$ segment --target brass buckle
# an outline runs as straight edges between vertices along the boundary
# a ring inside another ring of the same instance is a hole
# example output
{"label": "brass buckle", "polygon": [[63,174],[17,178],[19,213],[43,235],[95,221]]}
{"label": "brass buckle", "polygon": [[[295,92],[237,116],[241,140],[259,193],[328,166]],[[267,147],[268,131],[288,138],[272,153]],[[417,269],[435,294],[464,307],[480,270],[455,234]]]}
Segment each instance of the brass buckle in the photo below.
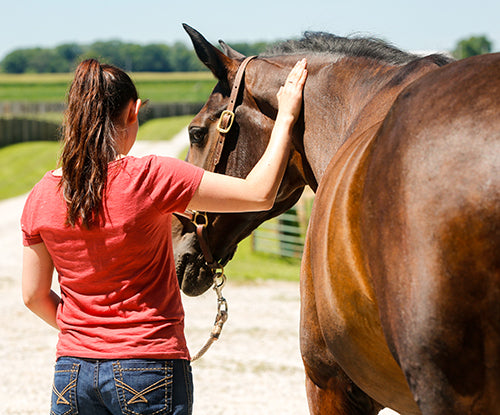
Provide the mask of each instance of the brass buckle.
{"label": "brass buckle", "polygon": [[[223,134],[227,133],[231,129],[234,119],[234,112],[228,110],[224,110],[221,114],[217,127],[216,127],[219,132]],[[223,121],[223,119],[225,115],[229,115],[229,125],[225,128],[224,129],[221,125]]]}
{"label": "brass buckle", "polygon": [[196,226],[201,226],[205,228],[207,227],[208,223],[208,218],[206,212],[193,211],[193,216],[192,223]]}

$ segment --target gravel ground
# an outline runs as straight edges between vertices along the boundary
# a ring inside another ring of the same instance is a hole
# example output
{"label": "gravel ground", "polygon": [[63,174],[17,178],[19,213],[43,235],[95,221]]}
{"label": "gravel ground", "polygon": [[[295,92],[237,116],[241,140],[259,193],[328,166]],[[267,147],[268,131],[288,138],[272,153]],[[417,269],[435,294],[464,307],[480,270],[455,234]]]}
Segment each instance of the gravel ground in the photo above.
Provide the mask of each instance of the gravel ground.
{"label": "gravel ground", "polygon": [[[223,293],[229,303],[229,319],[220,338],[201,359],[193,363],[195,394],[194,415],[235,414],[239,415],[272,414],[308,414],[304,383],[304,375],[298,345],[299,289],[297,283],[273,282],[260,282],[245,285],[230,283],[231,275]],[[21,297],[21,240],[19,220],[26,195],[0,202],[0,380],[0,415],[35,415],[48,414],[57,336],[56,331],[41,321],[24,307]],[[210,291],[197,298],[183,297],[186,313],[186,334],[190,349],[193,354],[200,348],[208,337],[216,313],[216,295]],[[187,144],[186,129],[171,143],[138,142],[131,153],[138,156],[153,153],[165,155],[176,155]],[[383,410],[384,415],[389,415],[393,411]]]}

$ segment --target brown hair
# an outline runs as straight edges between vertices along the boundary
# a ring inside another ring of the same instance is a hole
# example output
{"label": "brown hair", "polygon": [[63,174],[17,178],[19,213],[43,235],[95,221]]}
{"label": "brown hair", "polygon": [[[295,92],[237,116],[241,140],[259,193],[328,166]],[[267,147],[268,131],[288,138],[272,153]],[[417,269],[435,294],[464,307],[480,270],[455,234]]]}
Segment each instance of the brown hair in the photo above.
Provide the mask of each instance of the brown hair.
{"label": "brown hair", "polygon": [[63,147],[60,159],[62,170],[62,177],[60,183],[67,206],[67,224],[73,226],[80,220],[82,225],[88,228],[97,222],[103,207],[103,197],[107,181],[108,163],[116,159],[119,154],[116,140],[119,129],[119,118],[129,103],[138,99],[138,93],[130,77],[122,70],[110,65],[101,65],[97,60],[89,59],[80,63],[75,72],[75,76],[68,93],[68,103],[63,126]]}

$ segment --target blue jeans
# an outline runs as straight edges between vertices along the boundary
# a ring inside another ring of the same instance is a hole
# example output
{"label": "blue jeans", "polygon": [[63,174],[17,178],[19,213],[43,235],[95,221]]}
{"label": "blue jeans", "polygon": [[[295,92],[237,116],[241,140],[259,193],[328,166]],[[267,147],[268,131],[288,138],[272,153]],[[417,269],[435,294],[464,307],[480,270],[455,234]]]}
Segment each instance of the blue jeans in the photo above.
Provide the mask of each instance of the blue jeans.
{"label": "blue jeans", "polygon": [[61,357],[56,361],[52,398],[51,415],[113,415],[117,414],[142,415],[188,415],[192,414],[193,390],[192,376],[190,363],[185,360],[152,360],[134,359],[112,360],[97,360],[66,357]]}

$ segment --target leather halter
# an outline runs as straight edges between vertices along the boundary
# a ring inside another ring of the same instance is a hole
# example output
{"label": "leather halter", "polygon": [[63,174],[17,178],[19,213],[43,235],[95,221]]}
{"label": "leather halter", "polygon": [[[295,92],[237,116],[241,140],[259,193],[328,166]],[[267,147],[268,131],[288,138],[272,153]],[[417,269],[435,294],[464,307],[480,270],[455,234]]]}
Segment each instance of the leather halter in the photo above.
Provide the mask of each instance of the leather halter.
{"label": "leather halter", "polygon": [[[222,295],[222,289],[226,280],[223,267],[219,262],[215,260],[209,247],[206,235],[206,229],[208,225],[208,218],[206,212],[190,211],[186,211],[182,214],[175,214],[186,218],[196,227],[197,238],[206,263],[213,273],[213,288],[217,294],[217,315],[209,338],[205,344],[196,355],[192,357],[191,362],[200,358],[220,336],[223,326],[228,317],[228,312],[227,301]],[[217,127],[219,133],[211,162],[206,170],[214,172],[219,161],[224,146],[225,136],[230,130],[234,120],[234,111],[247,64],[256,56],[246,57],[239,67],[236,74],[227,109],[222,112]]]}
{"label": "leather halter", "polygon": [[[229,102],[227,108],[222,112],[217,125],[218,135],[216,144],[211,161],[205,170],[213,172],[218,164],[221,156],[224,145],[226,135],[230,130],[233,124],[235,115],[234,112],[245,72],[248,63],[257,56],[249,56],[243,60],[237,71],[230,95]],[[206,235],[206,229],[208,225],[208,218],[206,212],[192,211],[188,210],[181,214],[176,213],[177,216],[181,216],[187,218],[196,228],[196,232],[199,244],[205,259],[206,264],[214,271],[220,269],[220,273],[223,274],[223,267],[215,260],[209,247]]]}

